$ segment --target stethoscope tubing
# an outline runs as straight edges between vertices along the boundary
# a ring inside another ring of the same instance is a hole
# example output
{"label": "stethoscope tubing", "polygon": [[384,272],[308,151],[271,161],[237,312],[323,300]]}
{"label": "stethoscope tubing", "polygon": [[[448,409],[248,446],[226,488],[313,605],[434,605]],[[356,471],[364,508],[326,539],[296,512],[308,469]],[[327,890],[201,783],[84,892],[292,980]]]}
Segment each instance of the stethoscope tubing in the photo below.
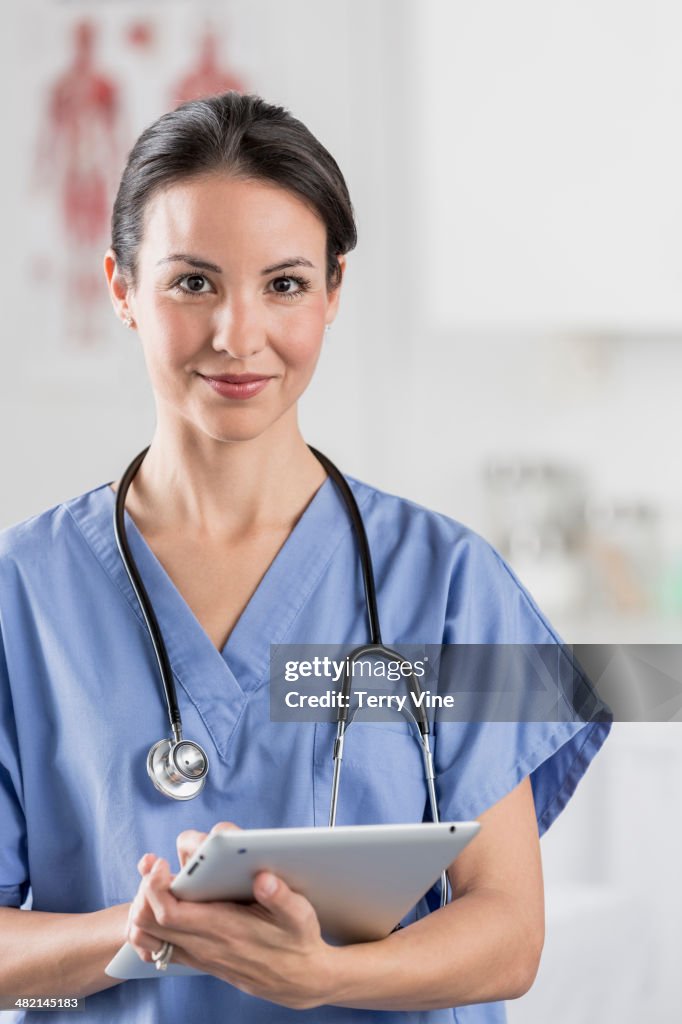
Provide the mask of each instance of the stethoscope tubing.
{"label": "stethoscope tubing", "polygon": [[[192,741],[184,741],[202,754],[205,759],[205,768],[191,795],[181,795],[181,786],[187,787],[187,780],[173,780],[172,752],[183,739],[182,722],[172,670],[160,627],[150,599],[138,570],[127,539],[125,524],[125,500],[130,485],[149,450],[148,445],[128,465],[117,489],[113,521],[115,538],[122,561],[142,612],[152,643],[163,688],[163,693],[174,741],[160,741],[152,747],[148,760],[148,772],[157,789],[169,796],[179,799],[190,799],[201,791],[208,768],[208,761],[202,748]],[[347,699],[341,702],[337,714],[337,734],[333,748],[333,772],[329,820],[330,827],[335,826],[345,735],[355,715],[349,710],[352,693],[352,666],[357,658],[370,654],[405,661],[401,654],[383,645],[378,611],[372,559],[363,520],[351,489],[343,475],[327,456],[309,445],[309,449],[325,469],[340,493],[355,532],[362,569],[370,642],[355,648],[347,658],[342,690]],[[420,700],[416,702],[420,719],[407,712],[416,728],[422,753],[430,809],[433,821],[438,823],[439,817],[432,753],[430,747],[428,718]],[[154,752],[165,743],[169,744],[163,760],[168,762],[166,777],[160,778],[152,764]],[[413,672],[409,674],[409,684],[417,698],[421,695],[421,688]],[[441,907],[447,902],[447,875],[444,871],[441,880]]]}
{"label": "stethoscope tubing", "polygon": [[363,572],[364,587],[369,628],[372,645],[382,645],[381,633],[377,603],[372,560],[363,520],[353,494],[344,476],[327,456],[308,444],[310,450],[327,471],[340,492],[355,531]]}
{"label": "stethoscope tubing", "polygon": [[179,742],[182,738],[182,722],[173,675],[165,644],[154,609],[138,570],[128,543],[124,520],[125,512],[125,499],[130,485],[149,449],[148,445],[129,465],[124,473],[117,490],[114,514],[114,533],[120,555],[144,618],[150,636],[157,661],[170,723],[175,741]]}

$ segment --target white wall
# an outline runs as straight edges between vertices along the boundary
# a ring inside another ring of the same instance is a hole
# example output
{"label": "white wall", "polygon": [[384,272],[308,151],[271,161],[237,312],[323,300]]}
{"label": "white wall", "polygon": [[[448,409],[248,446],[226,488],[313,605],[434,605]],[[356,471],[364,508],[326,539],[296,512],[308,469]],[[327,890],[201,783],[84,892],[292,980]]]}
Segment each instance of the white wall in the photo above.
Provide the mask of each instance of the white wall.
{"label": "white wall", "polygon": [[[3,364],[0,371],[0,430],[6,439],[0,525],[6,525],[119,474],[133,452],[147,442],[154,418],[143,365],[134,339],[103,304],[98,339],[89,350],[75,348],[64,327],[67,314],[59,284],[65,261],[53,196],[30,194],[28,184],[47,89],[71,58],[71,23],[83,14],[95,15],[101,27],[97,51],[100,68],[121,82],[128,149],[141,129],[164,110],[168,86],[193,55],[187,40],[197,39],[205,11],[230,41],[226,53],[252,90],[288,107],[310,127],[337,158],[345,173],[356,210],[361,241],[349,268],[342,311],[329,337],[313,391],[305,398],[302,415],[308,436],[352,471],[371,479],[385,437],[375,401],[361,401],[395,332],[396,312],[387,300],[392,284],[385,246],[393,244],[391,146],[398,109],[390,110],[390,79],[383,73],[393,63],[401,19],[389,33],[384,29],[400,6],[383,0],[370,6],[354,0],[335,7],[332,26],[329,5],[295,0],[285,8],[265,0],[194,4],[180,0],[158,3],[103,2],[96,4],[29,0],[4,12],[4,86],[8,95],[23,97],[20,103],[8,103],[3,124],[6,154],[0,198],[6,241],[3,247]],[[140,12],[155,20],[158,40],[151,58],[134,58],[121,44],[124,27]],[[49,280],[37,280],[36,261],[50,268]]]}

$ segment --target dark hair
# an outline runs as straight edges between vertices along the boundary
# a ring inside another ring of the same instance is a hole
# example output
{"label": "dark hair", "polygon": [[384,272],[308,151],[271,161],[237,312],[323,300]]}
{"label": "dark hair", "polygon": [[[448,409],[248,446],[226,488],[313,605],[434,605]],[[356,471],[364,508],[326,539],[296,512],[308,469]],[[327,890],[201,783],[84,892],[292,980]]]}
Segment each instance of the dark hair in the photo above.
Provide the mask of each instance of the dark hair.
{"label": "dark hair", "polygon": [[143,234],[145,209],[152,196],[172,184],[203,174],[220,171],[242,179],[270,182],[295,194],[316,212],[327,228],[327,288],[332,291],[340,283],[341,275],[337,257],[355,248],[357,236],[353,210],[345,180],[334,158],[306,127],[283,107],[269,104],[259,96],[232,91],[208,98],[186,102],[159,118],[141,133],[129,155],[113,207],[111,227],[112,243],[118,266],[134,287],[137,277],[137,257]]}

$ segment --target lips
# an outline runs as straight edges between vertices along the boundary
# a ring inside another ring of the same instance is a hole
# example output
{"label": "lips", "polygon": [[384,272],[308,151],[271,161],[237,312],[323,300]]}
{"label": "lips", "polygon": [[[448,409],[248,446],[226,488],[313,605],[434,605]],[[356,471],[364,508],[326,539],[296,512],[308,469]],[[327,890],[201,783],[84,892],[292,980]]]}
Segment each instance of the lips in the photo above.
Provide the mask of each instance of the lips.
{"label": "lips", "polygon": [[218,381],[235,384],[245,384],[257,381],[270,379],[268,375],[256,374],[201,374],[206,378]]}
{"label": "lips", "polygon": [[264,376],[253,374],[231,375],[222,374],[215,377],[198,374],[213,391],[227,399],[250,399],[261,393],[267,386],[272,378],[268,376]]}

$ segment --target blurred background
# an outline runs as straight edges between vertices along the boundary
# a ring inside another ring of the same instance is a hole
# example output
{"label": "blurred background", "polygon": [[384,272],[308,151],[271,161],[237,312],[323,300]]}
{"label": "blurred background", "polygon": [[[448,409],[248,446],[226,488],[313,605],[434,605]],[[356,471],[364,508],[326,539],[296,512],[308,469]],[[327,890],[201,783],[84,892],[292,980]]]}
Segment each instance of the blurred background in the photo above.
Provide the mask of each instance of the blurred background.
{"label": "blurred background", "polygon": [[[341,308],[301,411],[304,434],[352,475],[459,519],[495,543],[568,643],[677,643],[682,635],[682,474],[678,471],[682,367],[682,6],[674,0],[297,0],[24,0],[3,10],[2,55],[3,107],[1,432],[4,439],[1,528],[118,476],[153,429],[153,406],[135,333],[126,331],[111,310],[102,269],[114,193],[127,153],[142,127],[184,99],[236,88],[290,108],[334,154],[347,180],[358,220],[359,246],[350,256]],[[675,869],[682,860],[682,726],[667,724],[618,724],[567,808],[542,842],[547,888],[547,941],[534,990],[508,1007],[511,1024],[669,1022],[679,1014],[682,899]]]}

